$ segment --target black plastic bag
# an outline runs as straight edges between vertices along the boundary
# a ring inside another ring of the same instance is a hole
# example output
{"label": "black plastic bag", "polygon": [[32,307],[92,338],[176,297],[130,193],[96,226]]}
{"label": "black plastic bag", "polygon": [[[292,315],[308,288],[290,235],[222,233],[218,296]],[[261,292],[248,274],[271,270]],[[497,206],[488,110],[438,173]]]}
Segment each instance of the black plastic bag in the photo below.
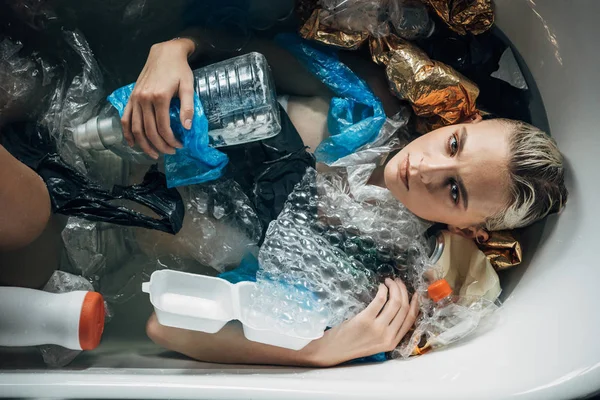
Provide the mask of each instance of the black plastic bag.
{"label": "black plastic bag", "polygon": [[[0,143],[15,157],[38,173],[47,185],[50,195],[53,212],[70,216],[77,216],[88,220],[112,223],[120,225],[141,227],[176,234],[181,229],[184,216],[184,207],[182,199],[177,189],[167,189],[165,175],[160,173],[155,165],[147,172],[142,183],[128,187],[116,186],[110,192],[104,189],[63,161],[56,152],[55,143],[40,125],[28,123],[26,124],[14,124],[3,130],[0,136]],[[124,207],[112,204],[114,200],[129,200],[149,208],[158,215],[157,219]]]}

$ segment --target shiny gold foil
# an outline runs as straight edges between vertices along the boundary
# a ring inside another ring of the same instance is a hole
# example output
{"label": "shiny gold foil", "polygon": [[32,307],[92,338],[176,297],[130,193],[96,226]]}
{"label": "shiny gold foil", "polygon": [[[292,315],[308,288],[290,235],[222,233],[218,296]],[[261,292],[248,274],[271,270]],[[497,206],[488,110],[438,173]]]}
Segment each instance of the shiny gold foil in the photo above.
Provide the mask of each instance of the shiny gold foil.
{"label": "shiny gold foil", "polygon": [[494,12],[492,0],[423,0],[432,7],[435,11],[448,25],[453,30],[458,33],[463,35],[470,32],[476,35],[484,32],[491,28],[494,22]]}
{"label": "shiny gold foil", "polygon": [[482,250],[489,260],[493,267],[497,270],[504,270],[516,266],[522,262],[522,250],[519,241],[515,239],[510,231],[499,231],[490,233],[490,237],[487,242],[480,244],[478,242],[478,247]]}
{"label": "shiny gold foil", "polygon": [[418,116],[427,118],[430,128],[434,128],[457,123],[467,120],[477,112],[475,103],[479,93],[478,86],[450,67],[440,62],[433,61],[420,49],[406,41],[391,35],[384,38],[370,38],[370,44],[372,57],[375,62],[386,66],[386,73],[390,87],[397,97],[410,102],[415,112]]}
{"label": "shiny gold foil", "polygon": [[369,36],[369,32],[361,32],[347,33],[327,26],[322,22],[324,18],[328,16],[330,12],[320,9],[314,10],[310,17],[305,23],[300,30],[300,35],[305,39],[314,40],[322,43],[340,48],[351,50],[357,49],[366,41]]}

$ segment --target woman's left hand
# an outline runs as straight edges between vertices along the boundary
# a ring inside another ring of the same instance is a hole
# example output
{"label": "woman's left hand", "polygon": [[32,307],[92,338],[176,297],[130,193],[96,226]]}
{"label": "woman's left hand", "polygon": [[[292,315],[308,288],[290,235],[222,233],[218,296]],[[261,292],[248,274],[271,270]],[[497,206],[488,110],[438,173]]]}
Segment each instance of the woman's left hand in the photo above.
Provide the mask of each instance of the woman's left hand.
{"label": "woman's left hand", "polygon": [[182,147],[171,130],[169,110],[171,99],[177,95],[181,103],[181,123],[187,129],[191,128],[194,110],[193,97],[193,74],[187,60],[188,56],[194,52],[195,44],[191,39],[182,38],[153,45],[145,65],[136,82],[135,87],[125,109],[121,122],[125,138],[130,146],[137,143],[144,152],[156,159],[158,155],[157,151],[168,154],[174,154],[176,148]]}

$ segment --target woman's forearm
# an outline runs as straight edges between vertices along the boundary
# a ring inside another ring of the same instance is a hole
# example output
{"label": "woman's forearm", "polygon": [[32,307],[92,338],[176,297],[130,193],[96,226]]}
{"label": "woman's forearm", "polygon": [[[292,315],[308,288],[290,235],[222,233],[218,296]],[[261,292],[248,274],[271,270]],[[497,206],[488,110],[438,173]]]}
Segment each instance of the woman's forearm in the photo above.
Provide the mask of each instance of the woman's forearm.
{"label": "woman's forearm", "polygon": [[215,334],[211,334],[163,326],[159,324],[154,313],[147,323],[147,334],[155,343],[165,348],[185,355],[200,361],[216,363],[237,364],[277,365],[311,367],[327,366],[319,360],[316,343],[313,342],[300,351],[295,351],[250,341],[244,337],[241,326],[237,321],[228,323],[222,330]]}

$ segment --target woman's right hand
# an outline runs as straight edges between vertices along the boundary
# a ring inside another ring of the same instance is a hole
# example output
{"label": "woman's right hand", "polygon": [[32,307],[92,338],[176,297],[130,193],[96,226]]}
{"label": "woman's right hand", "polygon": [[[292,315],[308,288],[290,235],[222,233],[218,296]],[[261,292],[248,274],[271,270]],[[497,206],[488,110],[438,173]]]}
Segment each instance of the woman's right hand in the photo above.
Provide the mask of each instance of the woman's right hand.
{"label": "woman's right hand", "polygon": [[142,150],[157,160],[159,153],[174,154],[176,148],[182,147],[171,130],[169,110],[171,99],[178,95],[181,105],[181,123],[187,129],[191,128],[194,110],[193,97],[193,74],[188,62],[188,56],[194,52],[195,44],[191,39],[182,38],[153,45],[145,65],[136,82],[135,87],[124,111],[121,121],[125,138],[130,146],[137,143]]}
{"label": "woman's right hand", "polygon": [[309,350],[313,357],[314,364],[321,366],[332,366],[355,359],[393,350],[414,324],[418,315],[419,307],[417,295],[415,293],[409,303],[408,292],[403,282],[398,279],[394,280],[386,279],[385,285],[381,284],[375,298],[367,308],[353,318],[327,331],[322,339],[311,343]]}

